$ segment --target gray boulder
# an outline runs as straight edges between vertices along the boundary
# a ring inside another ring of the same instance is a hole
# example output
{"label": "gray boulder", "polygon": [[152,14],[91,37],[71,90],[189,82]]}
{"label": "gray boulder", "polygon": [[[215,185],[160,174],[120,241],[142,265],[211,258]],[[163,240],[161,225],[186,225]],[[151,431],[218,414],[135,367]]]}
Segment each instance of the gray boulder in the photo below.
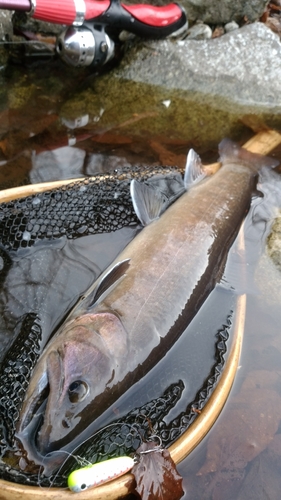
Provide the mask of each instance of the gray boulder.
{"label": "gray boulder", "polygon": [[189,21],[192,21],[199,19],[206,23],[215,24],[224,24],[233,21],[239,22],[245,17],[252,22],[258,20],[263,13],[268,2],[268,0],[234,0],[182,0],[181,4],[185,7]]}
{"label": "gray boulder", "polygon": [[210,40],[193,40],[187,39],[175,42],[168,40],[141,43],[129,52],[119,70],[115,73],[116,77],[170,89],[176,89],[182,91],[192,91],[206,95],[212,95],[226,98],[229,102],[259,109],[269,109],[274,113],[280,113],[281,107],[281,66],[276,62],[281,60],[281,43],[279,37],[262,23],[253,23],[242,28],[231,32],[221,37]]}

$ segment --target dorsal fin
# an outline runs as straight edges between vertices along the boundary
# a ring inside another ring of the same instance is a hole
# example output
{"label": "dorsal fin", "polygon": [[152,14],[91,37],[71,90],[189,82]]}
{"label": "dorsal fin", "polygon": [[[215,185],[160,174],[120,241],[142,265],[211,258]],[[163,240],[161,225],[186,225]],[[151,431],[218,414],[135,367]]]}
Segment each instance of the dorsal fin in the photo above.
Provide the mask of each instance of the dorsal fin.
{"label": "dorsal fin", "polygon": [[206,174],[204,173],[201,160],[198,154],[192,149],[190,149],[187,158],[184,177],[184,184],[186,189],[189,189],[193,185],[201,180],[206,177]]}
{"label": "dorsal fin", "polygon": [[163,205],[165,205],[166,199],[158,190],[151,186],[143,182],[141,183],[133,179],[130,185],[130,189],[133,206],[136,214],[140,221],[144,226],[147,225],[159,217],[163,209]]}

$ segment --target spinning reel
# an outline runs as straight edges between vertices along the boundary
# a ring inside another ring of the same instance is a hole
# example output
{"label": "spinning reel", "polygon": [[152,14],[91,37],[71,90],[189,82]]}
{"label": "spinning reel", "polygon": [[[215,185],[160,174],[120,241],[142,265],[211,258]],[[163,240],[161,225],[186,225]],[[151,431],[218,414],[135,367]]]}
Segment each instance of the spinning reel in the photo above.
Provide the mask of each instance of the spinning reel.
{"label": "spinning reel", "polygon": [[68,64],[74,66],[91,66],[95,67],[107,63],[114,55],[116,42],[119,42],[120,33],[124,31],[146,38],[162,38],[178,34],[186,29],[187,21],[184,9],[179,5],[175,3],[160,7],[142,4],[130,5],[121,4],[119,0],[0,0],[0,9],[6,9],[27,12],[34,18],[40,20],[68,26],[62,32],[57,39],[56,50],[60,57]]}

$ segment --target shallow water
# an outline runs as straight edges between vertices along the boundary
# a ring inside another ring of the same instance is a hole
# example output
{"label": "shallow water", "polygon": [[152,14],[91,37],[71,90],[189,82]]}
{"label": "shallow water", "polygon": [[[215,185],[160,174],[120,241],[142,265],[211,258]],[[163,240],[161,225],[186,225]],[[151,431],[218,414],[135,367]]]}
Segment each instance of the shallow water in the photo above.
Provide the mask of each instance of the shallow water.
{"label": "shallow water", "polygon": [[[223,110],[203,111],[204,105],[189,108],[192,126],[180,136],[159,125],[165,109],[161,101],[166,97],[158,94],[149,98],[149,106],[144,107],[132,97],[124,100],[125,111],[121,115],[119,102],[107,102],[102,91],[103,76],[99,81],[88,74],[71,71],[58,64],[38,68],[10,67],[1,75],[0,110],[0,188],[5,188],[30,183],[82,176],[138,163],[149,164],[184,165],[186,152],[191,145],[201,154],[206,164],[217,160],[217,142],[227,134],[243,143],[250,137],[252,131],[240,121],[243,116],[234,116]],[[184,478],[185,499],[240,500],[263,499],[279,500],[281,483],[281,393],[280,388],[281,366],[280,308],[281,294],[281,276],[266,254],[265,243],[274,215],[274,208],[281,205],[281,179],[269,176],[264,185],[265,198],[255,200],[246,224],[247,294],[247,312],[243,350],[238,373],[229,399],[221,415],[210,433],[190,456],[177,467]],[[31,258],[44,263],[35,298],[32,285],[23,305],[18,299],[25,289],[27,279],[31,278],[28,266],[21,270],[24,260],[18,263],[14,274],[23,278],[15,293],[11,286],[5,293],[4,313],[12,310],[12,323],[21,313],[22,309],[34,301],[42,301],[47,329],[55,327],[83,289],[87,287],[98,272],[96,259],[91,254],[89,236],[67,245],[61,243],[35,251]],[[215,334],[233,307],[235,296],[225,287],[216,289],[190,328],[189,346],[212,331],[211,344],[197,342],[197,352],[187,359],[182,356],[175,366],[172,357],[153,384],[149,383],[149,398],[152,397],[185,372],[186,394],[189,398],[198,389],[189,380],[204,380],[212,364],[211,348]],[[106,265],[114,256],[110,253],[104,254],[104,248],[109,249],[113,240],[117,251],[132,237],[132,229],[114,236],[114,240],[103,238],[95,239],[95,246],[104,260],[100,265]],[[56,258],[57,270],[54,266],[53,255],[47,267],[48,254],[59,250],[60,244],[67,256],[62,266]],[[227,273],[239,293],[246,291],[237,282],[237,267],[232,263]],[[146,387],[131,403],[143,401],[148,395]],[[50,317],[50,307],[53,311],[60,295],[61,310]],[[46,274],[52,283],[54,294],[45,285]],[[74,261],[77,273],[71,275],[69,267]],[[281,160],[281,147],[273,153]],[[216,135],[208,132],[216,126]],[[200,120],[195,119],[200,106]],[[74,113],[81,106],[81,115]],[[157,117],[157,127],[152,127]],[[189,366],[191,375],[186,375]],[[50,267],[54,275],[49,276]]]}
{"label": "shallow water", "polygon": [[281,352],[280,323],[281,318],[280,305],[281,276],[265,251],[266,238],[270,229],[274,214],[274,207],[280,204],[280,177],[275,177],[264,185],[265,198],[255,203],[246,220],[245,236],[247,260],[247,310],[243,346],[239,369],[229,398],[223,411],[209,434],[191,455],[180,464],[179,471],[184,473],[185,498],[221,500],[220,499],[240,500],[279,498],[281,478],[280,471],[280,374],[280,356]]}

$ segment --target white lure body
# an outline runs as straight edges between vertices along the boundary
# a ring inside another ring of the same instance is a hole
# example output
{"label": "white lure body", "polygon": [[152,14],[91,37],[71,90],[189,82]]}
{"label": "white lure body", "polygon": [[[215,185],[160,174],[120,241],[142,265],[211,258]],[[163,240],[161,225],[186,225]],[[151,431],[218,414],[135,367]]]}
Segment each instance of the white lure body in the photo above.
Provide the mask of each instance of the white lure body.
{"label": "white lure body", "polygon": [[135,462],[133,458],[127,456],[123,456],[104,461],[99,463],[89,465],[74,471],[68,476],[68,487],[74,492],[80,492],[90,487],[98,486],[114,479],[122,475],[131,470]]}

